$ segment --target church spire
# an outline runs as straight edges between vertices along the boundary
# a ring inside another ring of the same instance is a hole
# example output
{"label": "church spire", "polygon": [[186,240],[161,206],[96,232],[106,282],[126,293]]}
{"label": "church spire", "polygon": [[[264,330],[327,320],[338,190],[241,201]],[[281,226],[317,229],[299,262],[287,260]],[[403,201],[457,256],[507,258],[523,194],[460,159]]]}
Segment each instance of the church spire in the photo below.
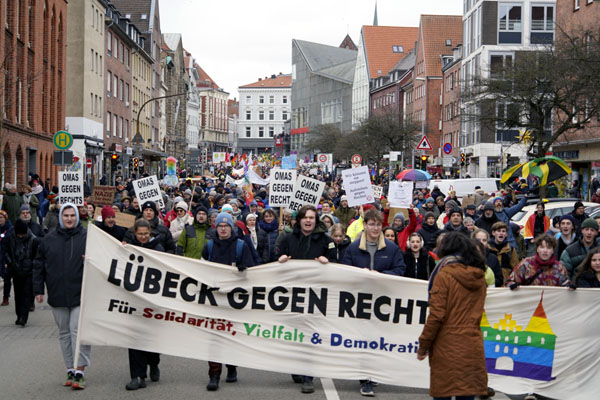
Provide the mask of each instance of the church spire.
{"label": "church spire", "polygon": [[374,18],[373,22],[373,26],[378,26],[378,22],[377,7],[377,2],[376,0],[375,5]]}

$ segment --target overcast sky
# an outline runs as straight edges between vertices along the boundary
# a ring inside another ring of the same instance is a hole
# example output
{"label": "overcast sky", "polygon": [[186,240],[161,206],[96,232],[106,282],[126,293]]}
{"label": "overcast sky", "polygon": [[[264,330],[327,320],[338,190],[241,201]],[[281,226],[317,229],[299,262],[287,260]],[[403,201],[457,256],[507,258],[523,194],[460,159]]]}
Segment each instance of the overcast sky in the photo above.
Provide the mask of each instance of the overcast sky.
{"label": "overcast sky", "polygon": [[[298,39],[338,46],[348,33],[358,47],[361,25],[373,25],[375,0],[174,0],[160,0],[161,28],[163,33],[182,33],[184,49],[192,53],[197,62],[219,86],[230,93],[230,98],[238,97],[237,88],[272,74],[291,72],[291,39]],[[379,26],[418,26],[420,14],[462,14],[462,0],[377,0]]]}

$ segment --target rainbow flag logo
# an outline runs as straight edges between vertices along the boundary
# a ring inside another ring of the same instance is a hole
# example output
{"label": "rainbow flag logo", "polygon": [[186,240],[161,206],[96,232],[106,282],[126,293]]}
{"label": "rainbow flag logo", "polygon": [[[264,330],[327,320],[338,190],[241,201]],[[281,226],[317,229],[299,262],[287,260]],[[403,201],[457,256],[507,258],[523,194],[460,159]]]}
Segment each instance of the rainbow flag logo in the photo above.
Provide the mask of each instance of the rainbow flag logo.
{"label": "rainbow flag logo", "polygon": [[543,307],[543,292],[539,303],[525,330],[512,319],[512,314],[507,314],[491,327],[484,311],[480,325],[483,334],[486,362],[488,373],[509,376],[521,377],[541,381],[549,381],[555,379],[552,375],[556,336],[552,330]]}

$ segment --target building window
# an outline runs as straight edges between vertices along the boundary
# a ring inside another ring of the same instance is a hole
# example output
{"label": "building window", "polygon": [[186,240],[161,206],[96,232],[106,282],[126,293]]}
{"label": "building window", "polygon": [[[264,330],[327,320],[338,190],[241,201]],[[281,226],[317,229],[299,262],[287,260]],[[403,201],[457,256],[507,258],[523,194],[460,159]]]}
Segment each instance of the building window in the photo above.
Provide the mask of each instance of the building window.
{"label": "building window", "polygon": [[264,137],[264,126],[263,128],[262,126],[258,128],[258,131],[259,135],[257,135],[261,138]]}
{"label": "building window", "polygon": [[259,96],[259,102],[260,104],[264,104],[264,96],[260,95],[262,96]]}
{"label": "building window", "polygon": [[287,121],[288,117],[288,115],[287,111],[284,110],[282,113],[282,119],[283,121]]}
{"label": "building window", "polygon": [[106,125],[107,137],[111,136],[110,135],[111,129],[111,113],[109,112],[107,112]]}
{"label": "building window", "polygon": [[123,136],[123,117],[120,117],[119,120],[119,137],[122,138]]}
{"label": "building window", "polygon": [[112,33],[110,32],[108,32],[107,43],[107,53],[108,55],[112,55]]}
{"label": "building window", "polygon": [[115,114],[113,114],[113,119],[112,123],[113,127],[113,136],[117,136],[117,115]]}
{"label": "building window", "polygon": [[393,50],[393,53],[404,53],[404,50],[402,45],[394,45],[392,46]]}
{"label": "building window", "polygon": [[113,96],[116,98],[118,98],[118,83],[119,81],[118,76],[114,75],[113,76]]}
{"label": "building window", "polygon": [[283,104],[287,104],[288,100],[287,94],[286,96],[285,94],[282,98],[282,102]]}
{"label": "building window", "polygon": [[259,120],[264,120],[264,112],[265,111],[261,110],[259,112]]}
{"label": "building window", "polygon": [[270,104],[274,104],[275,100],[273,95],[272,95],[270,96],[269,97],[269,102]]}
{"label": "building window", "polygon": [[578,0],[574,0],[574,10],[579,10],[580,6],[580,1]]}
{"label": "building window", "polygon": [[274,110],[270,110],[269,113],[269,120],[274,120],[275,118],[275,114]]}
{"label": "building window", "polygon": [[249,96],[246,96],[246,104],[251,104],[251,96],[247,95]]}
{"label": "building window", "polygon": [[116,36],[114,38],[114,47],[113,45],[114,52],[114,56],[117,60],[119,58],[118,47],[118,40]]}
{"label": "building window", "polygon": [[522,8],[520,5],[508,4],[500,4],[498,8],[499,24],[499,35],[498,44],[521,44],[522,20]]}
{"label": "building window", "polygon": [[126,106],[130,105],[129,104],[129,84],[127,83],[125,83],[125,94],[124,92]]}
{"label": "building window", "polygon": [[274,137],[274,127],[269,127],[269,137],[272,137],[270,138]]}
{"label": "building window", "polygon": [[112,75],[111,71],[107,71],[107,96],[110,97],[111,95],[112,76]]}
{"label": "building window", "polygon": [[553,42],[554,22],[554,6],[533,6],[531,14],[531,44],[549,44]]}
{"label": "building window", "polygon": [[129,66],[129,49],[126,48],[125,51],[125,56],[124,63],[128,68]]}
{"label": "building window", "polygon": [[251,127],[247,126],[245,129],[246,138],[250,138],[251,136]]}
{"label": "building window", "polygon": [[246,120],[251,120],[251,112],[252,111],[248,110],[246,112]]}

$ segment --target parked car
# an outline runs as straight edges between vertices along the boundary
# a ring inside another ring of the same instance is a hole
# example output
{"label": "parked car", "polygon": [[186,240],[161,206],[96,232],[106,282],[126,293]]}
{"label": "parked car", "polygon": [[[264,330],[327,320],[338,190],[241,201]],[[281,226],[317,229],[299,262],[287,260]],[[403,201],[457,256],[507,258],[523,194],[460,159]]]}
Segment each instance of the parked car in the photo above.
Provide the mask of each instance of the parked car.
{"label": "parked car", "polygon": [[[572,212],[575,201],[581,201],[578,199],[570,199],[565,201],[565,199],[548,199],[553,201],[550,201],[545,204],[545,213],[551,220],[555,216],[561,216]],[[511,221],[521,226],[521,232],[524,236],[524,227],[528,219],[536,210],[537,200],[536,203],[524,206],[523,209],[513,216]],[[582,202],[585,208],[585,212],[589,215],[600,213],[600,204],[589,202]],[[531,237],[525,237],[525,239],[531,239]]]}

